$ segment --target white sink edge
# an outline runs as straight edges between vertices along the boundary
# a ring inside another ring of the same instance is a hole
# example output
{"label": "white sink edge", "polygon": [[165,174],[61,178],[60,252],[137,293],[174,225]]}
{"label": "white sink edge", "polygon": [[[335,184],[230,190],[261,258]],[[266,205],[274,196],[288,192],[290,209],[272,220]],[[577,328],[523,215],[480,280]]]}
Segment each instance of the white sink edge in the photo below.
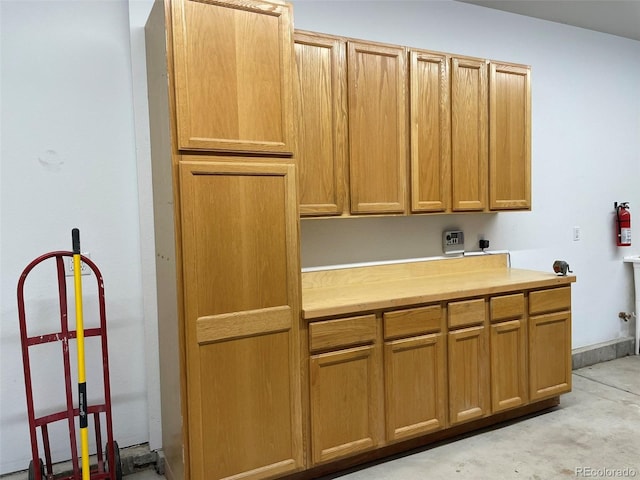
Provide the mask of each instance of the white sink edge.
{"label": "white sink edge", "polygon": [[631,263],[640,263],[640,255],[634,255],[632,256],[625,256],[623,259],[624,262]]}

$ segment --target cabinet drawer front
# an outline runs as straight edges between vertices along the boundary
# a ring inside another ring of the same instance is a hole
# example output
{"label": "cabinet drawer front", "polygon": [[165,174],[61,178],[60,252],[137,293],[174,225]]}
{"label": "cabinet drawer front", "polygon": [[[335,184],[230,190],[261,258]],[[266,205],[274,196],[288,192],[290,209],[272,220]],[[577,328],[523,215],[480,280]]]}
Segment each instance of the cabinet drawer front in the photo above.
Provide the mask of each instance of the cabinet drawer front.
{"label": "cabinet drawer front", "polygon": [[473,300],[469,300],[457,302],[452,302],[448,304],[448,324],[449,328],[455,328],[480,324],[484,322],[485,318],[485,304],[484,299],[475,299]]}
{"label": "cabinet drawer front", "polygon": [[522,317],[524,314],[524,293],[514,294],[491,298],[490,301],[490,311],[491,321],[495,321],[513,318]]}
{"label": "cabinet drawer front", "polygon": [[310,350],[313,352],[321,350],[344,347],[369,343],[373,342],[376,336],[375,315],[371,315],[309,323],[309,330]]}
{"label": "cabinet drawer front", "polygon": [[529,314],[535,314],[565,310],[570,310],[571,306],[571,287],[564,287],[546,290],[530,292],[529,297]]}
{"label": "cabinet drawer front", "polygon": [[384,333],[385,339],[397,338],[427,333],[437,332],[441,330],[441,320],[442,310],[440,304],[431,306],[384,313]]}

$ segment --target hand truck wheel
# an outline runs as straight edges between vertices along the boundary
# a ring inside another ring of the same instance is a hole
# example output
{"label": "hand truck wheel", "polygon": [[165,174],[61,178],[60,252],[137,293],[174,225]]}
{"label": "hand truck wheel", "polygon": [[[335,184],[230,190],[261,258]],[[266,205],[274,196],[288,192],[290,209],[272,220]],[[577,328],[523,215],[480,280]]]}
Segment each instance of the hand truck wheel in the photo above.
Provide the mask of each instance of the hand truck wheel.
{"label": "hand truck wheel", "polygon": [[[121,461],[119,447],[117,441],[114,441],[113,444],[114,455],[115,473],[115,480],[122,480],[123,478],[122,466]],[[107,471],[109,466],[108,449],[105,452],[106,463]]]}
{"label": "hand truck wheel", "polygon": [[[29,464],[28,471],[28,480],[35,480],[36,476],[33,461],[32,459]],[[46,479],[45,474],[45,468],[42,459],[39,459],[40,470],[41,474],[41,479],[44,480]]]}

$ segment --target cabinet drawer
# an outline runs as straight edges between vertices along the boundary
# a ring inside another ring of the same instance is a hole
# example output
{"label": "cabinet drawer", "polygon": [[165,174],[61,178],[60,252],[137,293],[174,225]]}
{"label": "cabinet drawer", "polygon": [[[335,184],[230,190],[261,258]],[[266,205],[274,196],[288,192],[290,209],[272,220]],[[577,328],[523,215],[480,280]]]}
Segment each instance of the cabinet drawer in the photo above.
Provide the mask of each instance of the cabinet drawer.
{"label": "cabinet drawer", "polygon": [[385,339],[397,338],[441,331],[441,322],[442,310],[440,304],[431,306],[384,313],[384,335]]}
{"label": "cabinet drawer", "polygon": [[524,293],[520,293],[516,294],[508,295],[490,298],[490,312],[491,322],[496,321],[521,317],[524,315]]}
{"label": "cabinet drawer", "polygon": [[313,352],[317,351],[371,343],[375,340],[376,335],[375,314],[362,316],[309,323],[309,332],[310,350]]}
{"label": "cabinet drawer", "polygon": [[564,287],[545,290],[529,292],[529,314],[537,314],[565,310],[570,310],[571,306],[571,287]]}
{"label": "cabinet drawer", "polygon": [[448,328],[454,328],[482,324],[485,319],[485,303],[484,299],[474,299],[457,302],[452,302],[448,304]]}

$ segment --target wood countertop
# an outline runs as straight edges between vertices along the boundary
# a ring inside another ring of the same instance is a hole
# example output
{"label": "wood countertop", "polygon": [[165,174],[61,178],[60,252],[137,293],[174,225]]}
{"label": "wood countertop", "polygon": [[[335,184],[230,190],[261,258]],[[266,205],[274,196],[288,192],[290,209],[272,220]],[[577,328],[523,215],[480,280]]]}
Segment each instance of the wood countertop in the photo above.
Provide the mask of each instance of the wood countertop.
{"label": "wood countertop", "polygon": [[446,259],[308,272],[302,273],[302,309],[304,318],[310,320],[333,316],[353,314],[376,310],[390,309],[434,302],[477,296],[492,295],[512,291],[518,291],[566,285],[576,281],[576,276],[558,276],[553,273],[529,270],[507,268],[507,254],[496,254]]}

